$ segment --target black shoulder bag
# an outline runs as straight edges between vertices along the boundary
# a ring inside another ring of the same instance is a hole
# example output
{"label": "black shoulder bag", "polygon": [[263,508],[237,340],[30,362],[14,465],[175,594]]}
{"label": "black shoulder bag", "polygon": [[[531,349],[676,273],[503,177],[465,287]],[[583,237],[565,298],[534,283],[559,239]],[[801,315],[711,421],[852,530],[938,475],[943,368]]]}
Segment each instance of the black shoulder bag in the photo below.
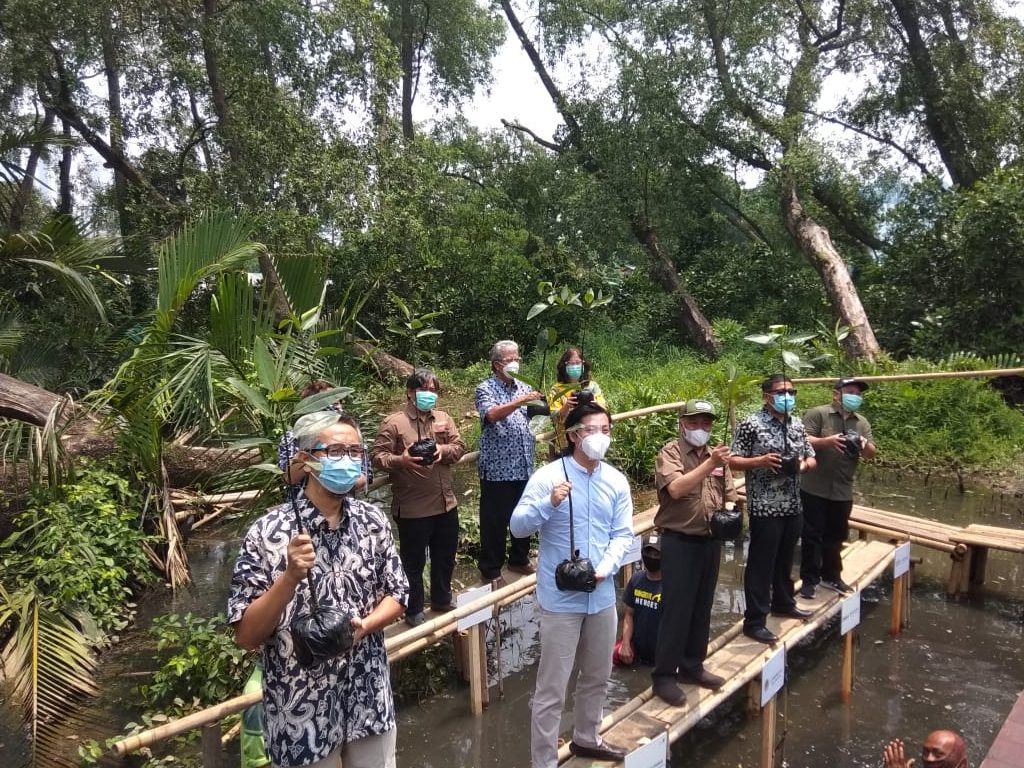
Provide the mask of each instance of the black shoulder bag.
{"label": "black shoulder bag", "polygon": [[[345,653],[353,646],[354,639],[350,615],[346,612],[330,606],[321,606],[317,598],[311,568],[307,573],[310,609],[309,613],[293,618],[290,628],[296,659],[301,667],[308,668]],[[294,493],[291,499],[292,508],[300,531],[305,530]]]}
{"label": "black shoulder bag", "polygon": [[[579,550],[575,548],[573,507],[571,490],[568,495],[569,505],[570,557],[559,563],[555,569],[555,579],[557,588],[562,591],[593,592],[597,585],[595,568],[589,558],[580,558]],[[567,481],[568,477],[563,457],[562,462],[563,472]]]}

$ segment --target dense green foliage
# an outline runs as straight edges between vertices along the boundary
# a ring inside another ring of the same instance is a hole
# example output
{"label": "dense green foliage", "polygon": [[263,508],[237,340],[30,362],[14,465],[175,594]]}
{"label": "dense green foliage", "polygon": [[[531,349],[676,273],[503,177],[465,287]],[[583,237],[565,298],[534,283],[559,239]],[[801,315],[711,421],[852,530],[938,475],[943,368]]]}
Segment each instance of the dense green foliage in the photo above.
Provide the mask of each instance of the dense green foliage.
{"label": "dense green foliage", "polygon": [[0,573],[9,590],[19,590],[29,583],[47,602],[76,617],[96,638],[123,628],[131,616],[133,587],[151,580],[151,566],[140,545],[154,540],[142,531],[139,515],[140,499],[132,492],[128,480],[112,469],[98,465],[84,465],[73,481],[59,489],[37,489],[33,491],[28,508],[16,518],[18,530],[0,544]]}

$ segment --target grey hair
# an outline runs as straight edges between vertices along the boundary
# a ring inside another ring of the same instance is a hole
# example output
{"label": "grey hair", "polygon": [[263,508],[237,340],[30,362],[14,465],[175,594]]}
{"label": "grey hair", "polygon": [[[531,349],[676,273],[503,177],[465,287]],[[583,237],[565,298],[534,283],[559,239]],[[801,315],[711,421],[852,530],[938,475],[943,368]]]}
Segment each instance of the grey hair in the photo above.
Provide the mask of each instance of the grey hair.
{"label": "grey hair", "polygon": [[346,424],[355,429],[361,443],[362,437],[358,424],[352,416],[347,413],[330,410],[323,410],[301,416],[296,421],[291,430],[299,450],[308,451],[312,449],[317,445],[319,436],[322,432],[338,423]]}
{"label": "grey hair", "polygon": [[494,344],[490,352],[490,361],[494,362],[502,360],[508,350],[518,352],[518,344],[512,340],[501,340]]}

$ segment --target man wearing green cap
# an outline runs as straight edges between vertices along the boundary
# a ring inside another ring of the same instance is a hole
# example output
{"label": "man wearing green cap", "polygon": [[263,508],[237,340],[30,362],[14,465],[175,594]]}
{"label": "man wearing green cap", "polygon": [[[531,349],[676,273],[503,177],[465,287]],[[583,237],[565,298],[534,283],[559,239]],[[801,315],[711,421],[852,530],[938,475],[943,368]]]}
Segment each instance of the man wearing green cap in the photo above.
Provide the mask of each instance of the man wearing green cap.
{"label": "man wearing green cap", "polygon": [[814,598],[817,584],[840,594],[850,594],[853,590],[841,577],[842,566],[841,549],[849,534],[849,519],[852,509],[854,475],[860,458],[871,459],[877,454],[869,421],[857,412],[863,402],[863,392],[869,388],[867,382],[854,378],[843,378],[834,383],[832,404],[818,406],[807,411],[803,418],[809,441],[816,451],[817,469],[803,477],[800,494],[804,516],[801,545],[801,597]]}
{"label": "man wearing green cap", "polygon": [[710,621],[720,564],[721,544],[711,536],[710,518],[726,502],[735,502],[737,497],[729,467],[730,450],[727,444],[708,449],[713,422],[717,415],[711,402],[693,398],[685,403],[679,417],[679,438],[667,444],[658,454],[655,477],[659,504],[654,523],[662,532],[662,588],[661,613],[652,679],[653,692],[669,705],[680,706],[686,702],[685,694],[677,683],[678,679],[712,689],[720,687],[725,679],[704,669],[710,630]]}

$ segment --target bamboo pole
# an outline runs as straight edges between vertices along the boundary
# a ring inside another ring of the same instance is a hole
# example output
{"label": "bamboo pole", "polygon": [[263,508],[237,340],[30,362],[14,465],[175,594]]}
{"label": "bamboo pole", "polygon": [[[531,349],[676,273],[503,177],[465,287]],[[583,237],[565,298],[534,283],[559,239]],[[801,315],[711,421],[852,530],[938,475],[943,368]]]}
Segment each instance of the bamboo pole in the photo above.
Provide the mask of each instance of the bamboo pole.
{"label": "bamboo pole", "polygon": [[905,573],[895,579],[893,585],[893,597],[891,615],[891,626],[890,631],[893,636],[898,636],[902,628],[904,594],[906,586],[907,574]]}
{"label": "bamboo pole", "polygon": [[963,549],[958,550],[958,546],[945,541],[923,537],[916,534],[908,534],[903,531],[871,525],[851,520],[850,526],[864,532],[895,541],[910,541],[917,544],[946,552],[952,555],[962,554]]}
{"label": "bamboo pole", "polygon": [[843,703],[848,703],[852,700],[852,696],[854,665],[854,645],[853,640],[856,630],[852,629],[844,635],[843,652],[841,675],[841,695]]}
{"label": "bamboo pole", "polygon": [[461,635],[466,639],[465,645],[468,655],[470,699],[470,710],[473,715],[479,715],[483,713],[484,707],[484,700],[483,696],[486,686],[486,666],[481,657],[480,647],[482,638],[480,630],[481,624],[477,624]]}
{"label": "bamboo pole", "polygon": [[761,714],[762,719],[760,768],[775,768],[775,753],[776,733],[777,697],[773,696],[762,709]]}
{"label": "bamboo pole", "polygon": [[[1007,376],[1024,376],[1024,368],[1011,368],[1007,369],[989,369],[977,371],[934,372],[930,373],[855,376],[858,380],[870,382],[921,381],[966,378],[989,378]],[[791,379],[796,384],[834,384],[837,377],[809,377]]]}

